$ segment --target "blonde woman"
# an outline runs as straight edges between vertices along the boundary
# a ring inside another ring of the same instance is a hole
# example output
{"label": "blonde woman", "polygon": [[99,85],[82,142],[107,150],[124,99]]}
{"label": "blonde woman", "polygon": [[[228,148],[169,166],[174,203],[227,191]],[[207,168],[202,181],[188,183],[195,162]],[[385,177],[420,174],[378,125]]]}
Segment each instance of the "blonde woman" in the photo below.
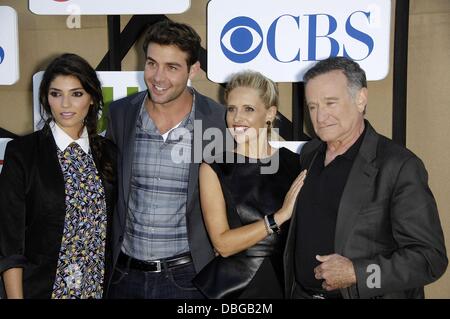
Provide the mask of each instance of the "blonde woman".
{"label": "blonde woman", "polygon": [[305,177],[305,172],[300,173],[299,156],[284,148],[277,150],[270,146],[268,136],[275,120],[278,106],[278,90],[276,84],[258,72],[246,71],[234,75],[229,81],[225,91],[225,100],[227,107],[226,121],[236,146],[232,154],[224,154],[210,164],[202,163],[200,170],[200,195],[203,214],[208,233],[218,256],[203,269],[193,281],[207,298],[283,298],[283,283],[282,256],[286,231],[286,222],[290,219],[297,195],[301,188]]}

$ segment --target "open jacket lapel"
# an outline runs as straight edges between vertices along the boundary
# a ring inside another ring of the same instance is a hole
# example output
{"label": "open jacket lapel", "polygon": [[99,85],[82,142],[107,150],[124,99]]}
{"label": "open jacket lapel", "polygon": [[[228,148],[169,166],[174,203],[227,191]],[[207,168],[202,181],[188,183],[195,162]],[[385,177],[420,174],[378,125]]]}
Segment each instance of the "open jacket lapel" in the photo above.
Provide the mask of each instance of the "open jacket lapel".
{"label": "open jacket lapel", "polygon": [[[197,195],[198,184],[199,168],[200,163],[196,162],[194,152],[201,152],[203,157],[203,150],[208,142],[202,138],[204,131],[210,127],[212,127],[215,125],[209,120],[209,115],[211,111],[201,95],[199,95],[194,89],[195,99],[195,112],[194,116],[195,120],[201,120],[202,126],[201,132],[193,132],[192,146],[191,153],[191,161],[189,169],[188,194],[187,195],[187,212],[190,212],[192,210],[192,206]],[[200,147],[201,145],[201,149],[197,149]],[[198,140],[200,137],[200,141]]]}
{"label": "open jacket lapel", "polygon": [[366,120],[367,131],[358,153],[355,159],[347,180],[341,199],[337,216],[335,239],[335,252],[342,255],[346,243],[359,213],[364,204],[370,200],[371,193],[373,195],[374,182],[378,172],[378,168],[374,166],[373,161],[376,155],[376,150],[378,142],[378,135]]}
{"label": "open jacket lapel", "polygon": [[[134,155],[134,149],[136,129],[136,125],[142,103],[148,91],[144,91],[139,94],[131,101],[131,105],[127,107],[125,113],[124,117],[123,144],[123,154],[122,177],[123,175],[122,183],[125,205],[125,207],[128,207],[127,202],[128,202],[130,186],[132,163]],[[124,225],[124,220],[122,220],[122,225]]]}
{"label": "open jacket lapel", "polygon": [[57,156],[57,147],[49,126],[47,124],[39,133],[40,137],[39,154],[40,154],[38,162],[39,175],[41,178],[41,182],[45,190],[45,194],[49,197],[49,202],[52,202],[55,206],[55,212],[58,212],[60,220],[64,221],[65,215],[65,184],[63,174]]}

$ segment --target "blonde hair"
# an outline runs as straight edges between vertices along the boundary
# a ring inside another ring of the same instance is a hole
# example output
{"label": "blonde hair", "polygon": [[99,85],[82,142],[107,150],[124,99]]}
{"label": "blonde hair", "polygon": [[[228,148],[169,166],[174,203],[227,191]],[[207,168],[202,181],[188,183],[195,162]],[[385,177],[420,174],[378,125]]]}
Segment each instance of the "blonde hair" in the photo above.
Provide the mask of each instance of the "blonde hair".
{"label": "blonde hair", "polygon": [[267,109],[274,105],[278,110],[279,98],[279,93],[277,85],[271,80],[260,73],[256,71],[246,70],[233,74],[229,80],[225,89],[224,98],[226,103],[228,103],[228,97],[230,92],[234,89],[240,87],[245,87],[254,89],[258,91],[261,99],[265,105]]}

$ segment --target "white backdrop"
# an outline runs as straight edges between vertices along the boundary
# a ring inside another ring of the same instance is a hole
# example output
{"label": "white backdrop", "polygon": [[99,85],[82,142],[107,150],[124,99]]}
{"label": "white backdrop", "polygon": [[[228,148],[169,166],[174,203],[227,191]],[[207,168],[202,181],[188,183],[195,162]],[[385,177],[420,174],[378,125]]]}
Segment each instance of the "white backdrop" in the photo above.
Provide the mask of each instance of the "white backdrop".
{"label": "white backdrop", "polygon": [[29,0],[29,4],[30,10],[34,13],[44,15],[67,15],[71,14],[88,15],[110,15],[153,14],[170,14],[181,13],[189,9],[190,5],[190,0],[127,0],[124,1],[120,0]]}
{"label": "white backdrop", "polygon": [[15,83],[19,80],[19,55],[18,32],[18,27],[17,14],[15,10],[8,6],[0,6],[0,85],[11,85]]}
{"label": "white backdrop", "polygon": [[284,0],[211,0],[208,5],[207,26],[208,42],[208,79],[221,83],[226,82],[230,74],[245,69],[255,69],[277,82],[297,82],[302,81],[305,70],[318,60],[333,56],[347,56],[358,62],[366,72],[368,80],[382,80],[389,72],[389,51],[391,4],[390,0],[347,0],[343,1],[329,0],[298,1]]}

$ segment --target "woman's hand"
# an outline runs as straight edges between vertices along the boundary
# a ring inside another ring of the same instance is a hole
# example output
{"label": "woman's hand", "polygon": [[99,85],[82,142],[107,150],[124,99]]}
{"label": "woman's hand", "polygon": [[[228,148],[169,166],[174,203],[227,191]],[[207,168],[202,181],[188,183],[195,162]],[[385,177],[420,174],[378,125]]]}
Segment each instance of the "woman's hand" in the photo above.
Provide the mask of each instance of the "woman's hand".
{"label": "woman's hand", "polygon": [[285,197],[282,207],[274,215],[275,221],[279,227],[285,222],[291,218],[296,200],[299,192],[301,189],[305,180],[307,171],[303,170],[294,181],[291,186]]}

